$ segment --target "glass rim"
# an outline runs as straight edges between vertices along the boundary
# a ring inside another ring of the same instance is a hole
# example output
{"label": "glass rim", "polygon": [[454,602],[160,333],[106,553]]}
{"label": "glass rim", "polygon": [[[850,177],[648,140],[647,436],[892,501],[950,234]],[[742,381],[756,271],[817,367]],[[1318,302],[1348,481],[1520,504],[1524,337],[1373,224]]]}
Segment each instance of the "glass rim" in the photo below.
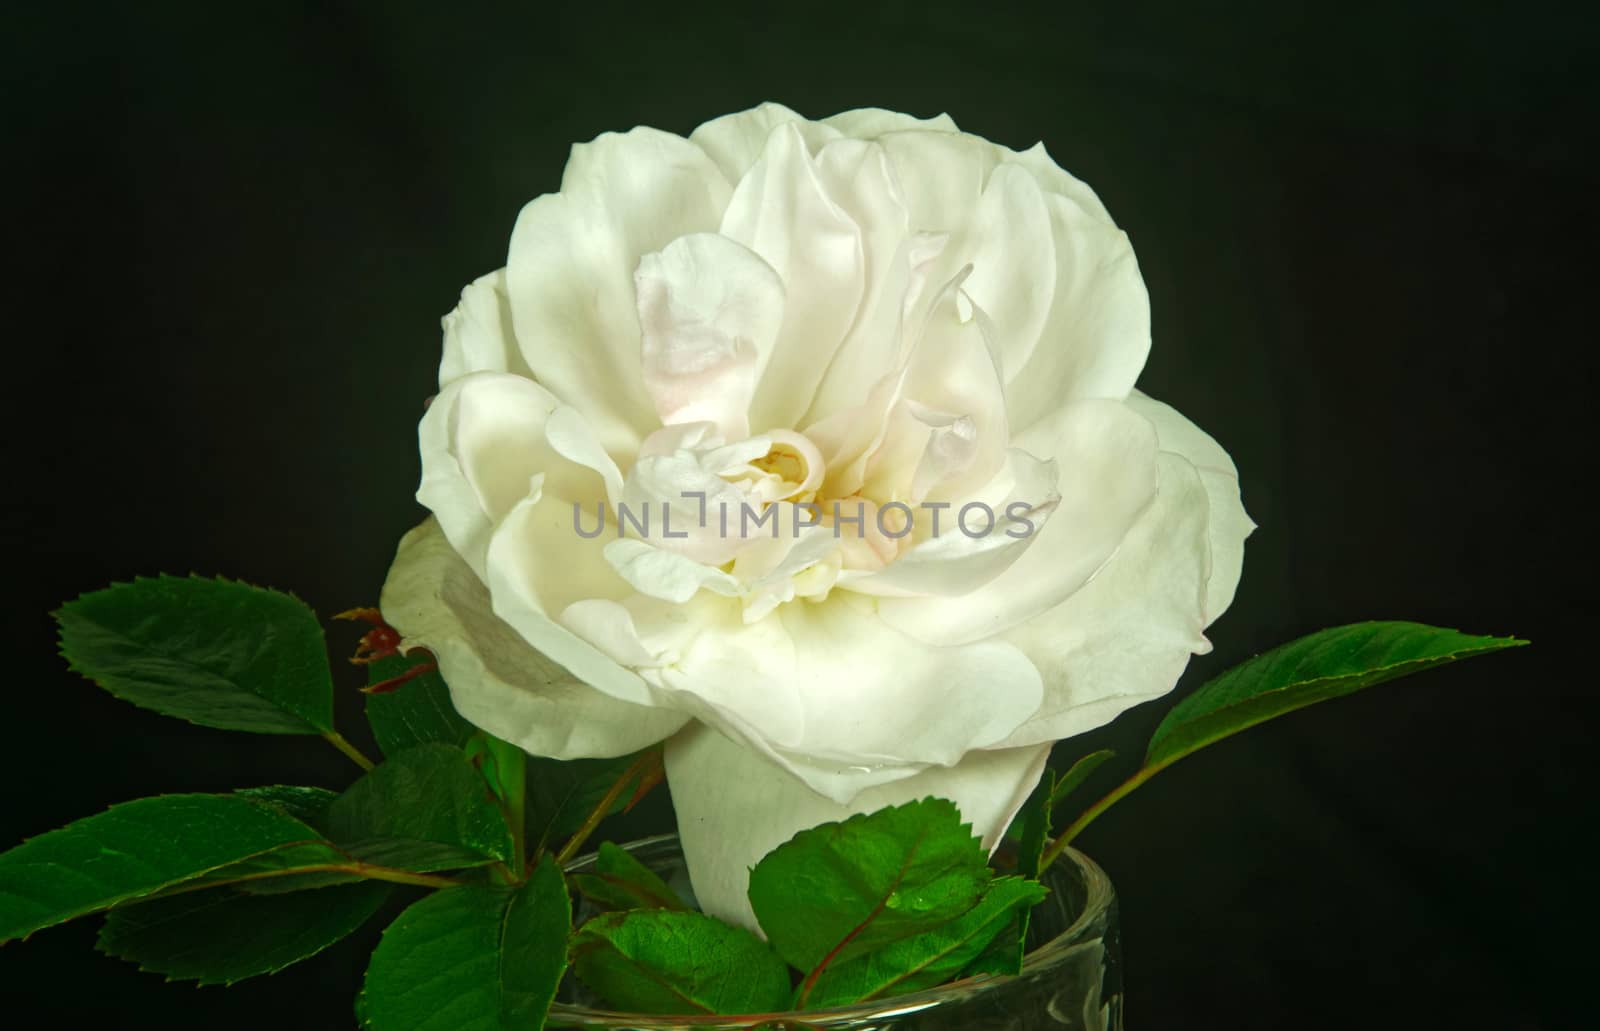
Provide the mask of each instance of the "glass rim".
{"label": "glass rim", "polygon": [[[549,1010],[548,1021],[564,1020],[603,1026],[654,1025],[698,1029],[702,1031],[745,1031],[766,1022],[797,1021],[806,1024],[824,1024],[829,1021],[883,1019],[924,1010],[1027,975],[1046,971],[1064,959],[1114,902],[1114,891],[1108,875],[1088,856],[1068,845],[1056,861],[1070,861],[1081,875],[1085,898],[1081,910],[1061,933],[1025,954],[1019,975],[975,974],[932,988],[863,1003],[825,1009],[730,1015],[656,1014],[599,1009],[556,1001]],[[678,842],[677,834],[662,834],[623,844],[628,851]],[[579,871],[596,860],[594,852],[576,858],[566,866],[567,872]]]}

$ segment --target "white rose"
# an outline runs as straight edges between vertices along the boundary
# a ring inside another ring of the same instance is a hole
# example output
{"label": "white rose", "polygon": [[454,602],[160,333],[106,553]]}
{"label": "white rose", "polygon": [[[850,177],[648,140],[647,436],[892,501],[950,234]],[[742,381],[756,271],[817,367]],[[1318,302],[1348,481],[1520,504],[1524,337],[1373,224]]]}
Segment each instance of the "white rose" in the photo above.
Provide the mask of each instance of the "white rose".
{"label": "white rose", "polygon": [[[686,139],[644,127],[574,147],[559,192],[535,198],[518,217],[506,267],[471,284],[445,326],[439,393],[421,422],[422,501],[434,515],[402,540],[381,608],[410,644],[433,650],[464,718],[534,754],[563,758],[622,755],[665,739],[668,780],[695,889],[706,911],[748,925],[747,868],[801,828],[929,794],[951,798],[991,847],[1040,775],[1050,746],[1169,690],[1236,589],[1249,522],[1228,454],[1177,412],[1133,390],[1150,345],[1147,296],[1129,243],[1090,189],[1059,168],[1041,146],[1019,153],[958,131],[953,122],[864,109],[813,122],[774,104],[707,122]],[[959,508],[971,503],[1000,517],[992,533],[951,532]],[[618,503],[656,520],[650,531],[617,538]],[[739,505],[781,518],[781,534],[738,526]],[[593,531],[601,504],[613,520],[592,540],[577,530]]]}

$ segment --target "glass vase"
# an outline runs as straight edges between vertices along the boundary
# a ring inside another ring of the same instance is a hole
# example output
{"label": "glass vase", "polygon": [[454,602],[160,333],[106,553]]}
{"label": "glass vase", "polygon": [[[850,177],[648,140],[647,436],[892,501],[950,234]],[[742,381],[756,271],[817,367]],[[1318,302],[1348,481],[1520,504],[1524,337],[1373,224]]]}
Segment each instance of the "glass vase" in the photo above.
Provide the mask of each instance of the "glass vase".
{"label": "glass vase", "polygon": [[[1014,977],[982,975],[961,979],[937,988],[846,1007],[795,1013],[773,1013],[736,1016],[665,1016],[610,1011],[569,974],[550,1012],[546,1027],[570,1031],[850,1031],[1122,1031],[1122,999],[1116,901],[1110,880],[1092,860],[1069,847],[1043,876],[1052,894],[1033,911],[1021,973]],[[685,863],[675,835],[641,840],[625,847],[688,899],[692,898]],[[580,923],[597,912],[584,900],[573,916]],[[593,855],[577,859],[568,870],[582,873],[594,863]]]}

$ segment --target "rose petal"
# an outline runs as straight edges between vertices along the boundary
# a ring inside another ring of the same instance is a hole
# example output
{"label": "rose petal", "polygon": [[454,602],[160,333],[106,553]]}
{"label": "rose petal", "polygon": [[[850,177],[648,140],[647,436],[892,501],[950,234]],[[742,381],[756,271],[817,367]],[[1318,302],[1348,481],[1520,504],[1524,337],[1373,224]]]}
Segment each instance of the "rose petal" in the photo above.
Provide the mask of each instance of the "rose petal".
{"label": "rose petal", "polygon": [[641,439],[659,424],[639,370],[640,336],[632,276],[641,258],[685,234],[716,230],[731,191],[727,180],[698,147],[672,134],[641,128],[625,134],[604,134],[589,144],[574,147],[563,178],[561,193],[538,197],[523,209],[512,235],[506,277],[516,338],[532,372],[558,399],[583,411],[607,451],[619,459],[631,458]]}
{"label": "rose petal", "polygon": [[[931,647],[891,628],[875,616],[871,600],[840,591],[823,604],[798,603],[782,606],[761,622],[746,625],[731,607],[718,619],[708,618],[709,605],[696,610],[692,630],[678,646],[676,661],[653,674],[652,681],[705,698],[715,709],[715,715],[698,715],[736,736],[753,727],[771,749],[847,765],[951,764],[967,751],[1001,741],[1035,712],[1040,700],[1038,677],[1023,654],[1001,641],[984,641],[953,647]],[[816,790],[837,790],[837,785],[814,783]],[[784,718],[776,718],[774,704],[783,706]]]}
{"label": "rose petal", "polygon": [[487,553],[487,581],[494,613],[512,627],[527,643],[570,671],[578,679],[619,700],[647,706],[655,701],[647,685],[635,674],[557,621],[556,617],[576,601],[625,598],[632,591],[605,560],[599,541],[585,541],[574,533],[570,508],[561,499],[547,498],[519,503],[491,536]]}
{"label": "rose petal", "polygon": [[488,538],[495,526],[517,502],[534,493],[534,478],[553,474],[562,480],[570,493],[584,489],[573,479],[581,475],[547,445],[545,432],[549,414],[558,402],[535,382],[509,373],[477,372],[450,381],[431,404],[418,425],[423,474],[416,499],[436,515],[446,536],[481,578]]}
{"label": "rose petal", "polygon": [[1150,347],[1149,299],[1127,234],[1090,214],[1064,196],[1045,195],[1055,250],[1054,266],[1056,277],[1049,314],[1035,343],[1007,353],[1007,403],[1012,433],[1021,433],[1056,410],[1063,401],[1084,398],[1125,398],[1142,370]]}
{"label": "rose petal", "polygon": [[[610,457],[588,419],[575,408],[563,405],[550,413],[545,426],[545,437],[550,449],[571,463],[595,473],[603,486],[605,499],[615,503],[623,493],[623,478],[614,460]],[[558,491],[562,496],[577,499],[586,499],[599,493],[591,488],[584,490],[568,490]]]}
{"label": "rose petal", "polygon": [[[1001,373],[983,312],[968,305],[963,318],[962,290],[964,276],[958,276],[945,286],[927,318],[900,385],[901,400],[889,413],[884,439],[869,460],[862,493],[878,501],[964,501],[993,479],[1004,465],[1009,440]],[[939,470],[941,437],[937,418],[929,418],[930,411],[966,421],[959,432],[967,437],[968,452]],[[916,490],[918,478],[925,480],[920,495]]]}
{"label": "rose petal", "polygon": [[1095,192],[1086,184],[1063,169],[1049,153],[1042,140],[1024,152],[1015,152],[1005,148],[1007,155],[1006,160],[1014,162],[1029,170],[1044,190],[1067,197],[1084,211],[1097,219],[1108,224],[1115,223]]}
{"label": "rose petal", "polygon": [[702,124],[690,134],[690,141],[700,147],[722,171],[729,183],[737,184],[762,155],[772,131],[782,125],[793,125],[804,137],[807,147],[813,151],[840,135],[839,130],[822,123],[808,121],[792,110],[780,104],[768,102],[748,110],[720,117]]}
{"label": "rose petal", "polygon": [[827,368],[809,408],[796,425],[809,425],[832,413],[861,403],[873,383],[902,360],[901,317],[906,295],[911,288],[914,263],[920,254],[912,237],[908,213],[884,149],[875,143],[847,138],[826,144],[817,153],[817,170],[829,196],[860,230],[863,258],[863,295],[856,317]]}
{"label": "rose petal", "polygon": [[910,224],[914,229],[947,234],[944,249],[927,270],[928,279],[937,284],[945,283],[970,261],[975,241],[976,213],[988,178],[1003,156],[1002,150],[989,142],[968,134],[924,131],[887,132],[876,141],[886,149],[910,214]]}
{"label": "rose petal", "polygon": [[774,129],[761,156],[739,182],[722,220],[721,232],[761,256],[781,276],[787,296],[783,326],[750,408],[750,426],[757,432],[769,428],[794,428],[809,405],[826,368],[855,317],[864,289],[863,248],[860,227],[830,198],[800,130],[790,123]]}
{"label": "rose petal", "polygon": [[[967,596],[1004,572],[1026,552],[1058,504],[1056,463],[1042,461],[1019,449],[1009,450],[1007,468],[988,488],[964,504],[953,504],[920,517],[929,535],[881,569],[862,573],[846,572],[840,576],[839,587],[860,593],[893,597],[937,595],[952,597]],[[981,506],[969,514],[964,511],[967,504]]]}
{"label": "rose petal", "polygon": [[1209,626],[1231,605],[1242,571],[1243,543],[1256,526],[1242,507],[1237,470],[1231,457],[1214,439],[1173,408],[1135,390],[1126,401],[1130,408],[1146,417],[1156,426],[1160,449],[1181,455],[1196,467],[1209,499],[1208,539],[1211,563],[1206,592],[1205,625]]}
{"label": "rose petal", "polygon": [[970,260],[974,271],[963,286],[975,303],[987,313],[994,327],[993,343],[1002,369],[1007,378],[1035,348],[1049,314],[1056,285],[1055,242],[1044,195],[1032,174],[1020,165],[1008,162],[995,169],[988,179],[975,214],[974,247]]}
{"label": "rose petal", "polygon": [[[620,528],[624,510],[630,515],[629,530],[647,537],[656,548],[676,552],[706,566],[719,566],[732,559],[744,542],[747,518],[742,491],[718,475],[716,453],[682,451],[648,457],[636,463],[626,480],[616,515]],[[757,453],[766,451],[763,443]]]}
{"label": "rose petal", "polygon": [[661,549],[638,539],[617,539],[607,544],[604,550],[605,558],[634,589],[648,596],[675,603],[685,602],[703,587],[724,595],[735,596],[739,593],[739,580],[714,566],[707,566],[681,554]]}
{"label": "rose petal", "polygon": [[435,655],[457,711],[469,722],[533,754],[563,759],[622,756],[653,744],[676,731],[687,720],[681,713],[621,703],[585,685],[557,664],[534,649],[491,611],[488,591],[450,545],[435,520],[429,519],[404,536],[382,591],[380,606],[385,619],[405,635],[406,645],[426,647]]}
{"label": "rose petal", "polygon": [[1053,417],[1016,440],[1016,445],[1032,455],[1053,458],[1057,464],[1059,503],[1029,547],[1027,562],[1015,565],[970,594],[961,597],[885,598],[878,605],[884,621],[930,644],[955,644],[985,639],[1055,607],[1095,576],[1155,497],[1158,483],[1156,436],[1151,423],[1118,401],[1078,401],[1061,407]]}
{"label": "rose petal", "polygon": [[1094,579],[1055,608],[1005,633],[1005,639],[1018,645],[1038,664],[1046,679],[1046,697],[1037,714],[1007,740],[1006,745],[1023,745],[1069,737],[1100,726],[1132,706],[1170,692],[1192,655],[1208,652],[1203,607],[1209,569],[1208,550],[1209,498],[1197,470],[1184,459],[1165,450],[1157,455],[1161,487],[1154,503],[1128,535],[1117,552]]}
{"label": "rose petal", "polygon": [[478,278],[464,289],[458,306],[442,320],[444,339],[439,381],[440,388],[472,372],[509,372],[525,376],[532,376],[516,344],[505,286],[505,270],[501,269]]}
{"label": "rose petal", "polygon": [[719,234],[694,234],[677,239],[660,252],[644,256],[636,273],[644,381],[663,424],[709,422],[716,425],[726,440],[741,440],[749,435],[748,411],[758,378],[771,356],[783,320],[784,287],[776,272],[754,252]]}
{"label": "rose petal", "polygon": [[926,119],[920,119],[910,115],[879,108],[863,108],[843,112],[821,119],[822,124],[838,130],[846,136],[858,139],[872,139],[887,132],[917,130],[957,132],[956,122],[945,112]]}
{"label": "rose petal", "polygon": [[847,805],[830,801],[765,759],[707,727],[692,725],[670,739],[666,751],[667,778],[695,896],[706,913],[752,930],[759,930],[747,897],[749,871],[762,857],[804,829],[932,795],[952,800],[990,851],[1043,773],[1049,746],[972,752],[951,768],[936,767],[900,780],[861,791]]}

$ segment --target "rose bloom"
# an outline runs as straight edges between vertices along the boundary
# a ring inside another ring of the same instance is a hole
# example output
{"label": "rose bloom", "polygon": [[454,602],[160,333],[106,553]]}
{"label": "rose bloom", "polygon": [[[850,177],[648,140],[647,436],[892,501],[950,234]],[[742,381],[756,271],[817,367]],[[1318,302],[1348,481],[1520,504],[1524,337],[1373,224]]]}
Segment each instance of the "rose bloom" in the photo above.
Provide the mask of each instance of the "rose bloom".
{"label": "rose bloom", "polygon": [[[686,138],[643,127],[574,147],[558,192],[534,198],[518,216],[505,267],[472,283],[445,322],[439,393],[421,420],[422,502],[433,515],[404,538],[382,594],[382,612],[411,645],[432,650],[463,718],[537,756],[616,757],[660,742],[694,889],[705,911],[749,926],[748,868],[802,828],[926,796],[949,797],[990,848],[1040,777],[1051,745],[1170,690],[1236,589],[1249,521],[1229,455],[1179,413],[1133,389],[1150,347],[1148,299],[1129,241],[1090,189],[1057,166],[1041,145],[1019,153],[958,130],[951,120],[859,109],[814,122],[772,103],[705,123]],[[618,534],[618,505],[652,522]]]}

